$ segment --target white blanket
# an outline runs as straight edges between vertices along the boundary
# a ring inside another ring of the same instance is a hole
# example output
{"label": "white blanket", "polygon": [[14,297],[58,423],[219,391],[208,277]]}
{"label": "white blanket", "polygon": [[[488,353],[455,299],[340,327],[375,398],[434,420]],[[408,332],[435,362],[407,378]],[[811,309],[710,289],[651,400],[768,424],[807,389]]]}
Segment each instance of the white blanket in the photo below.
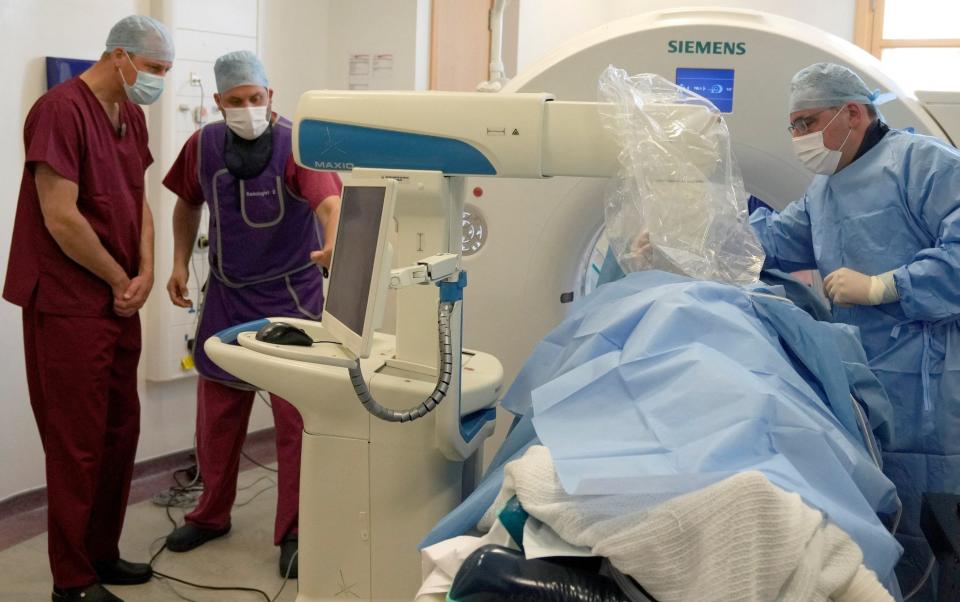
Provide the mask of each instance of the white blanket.
{"label": "white blanket", "polygon": [[797,601],[878,602],[894,600],[872,572],[862,565],[862,552],[846,533],[803,502],[798,495],[781,490],[756,471],[741,473],[698,491],[666,501],[645,499],[641,496],[568,496],[560,486],[548,449],[533,445],[522,458],[506,465],[503,488],[481,525],[492,526],[496,511],[515,494],[526,511],[572,545],[591,549],[594,555],[608,558],[618,570],[635,578],[659,602],[714,600],[735,601]]}

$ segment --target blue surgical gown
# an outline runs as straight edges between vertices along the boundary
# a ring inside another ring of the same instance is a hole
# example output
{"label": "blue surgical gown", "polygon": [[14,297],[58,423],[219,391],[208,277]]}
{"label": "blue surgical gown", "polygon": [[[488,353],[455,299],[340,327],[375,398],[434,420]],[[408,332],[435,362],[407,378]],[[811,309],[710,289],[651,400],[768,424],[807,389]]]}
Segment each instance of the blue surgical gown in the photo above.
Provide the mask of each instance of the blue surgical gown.
{"label": "blue surgical gown", "polygon": [[[960,152],[933,138],[892,130],[869,151],[835,175],[817,176],[803,197],[778,214],[761,209],[750,218],[767,255],[765,266],[790,271],[817,268],[824,277],[843,266],[871,276],[892,271],[901,300],[878,306],[833,307],[834,320],[857,326],[871,367],[886,389],[894,409],[894,437],[884,450],[884,470],[896,484],[905,509],[900,531],[905,548],[906,570],[915,575],[928,561],[919,525],[921,494],[926,491],[960,492],[960,254]],[[908,588],[914,579],[904,572],[900,583]]]}
{"label": "blue surgical gown", "polygon": [[643,494],[647,498],[667,499],[708,485],[742,470],[759,470],[782,489],[795,492],[843,528],[864,550],[865,564],[896,592],[889,576],[902,550],[876,516],[897,514],[895,488],[868,456],[863,429],[854,418],[850,392],[854,387],[864,403],[870,430],[883,445],[889,440],[890,403],[863,364],[866,360],[849,327],[816,321],[800,309],[770,294],[755,295],[737,287],[653,271],[639,272],[603,286],[574,305],[566,319],[536,346],[502,402],[518,418],[474,494],[433,528],[423,546],[469,531],[492,503],[503,480],[503,465],[537,442],[549,447],[563,488],[573,495]]}

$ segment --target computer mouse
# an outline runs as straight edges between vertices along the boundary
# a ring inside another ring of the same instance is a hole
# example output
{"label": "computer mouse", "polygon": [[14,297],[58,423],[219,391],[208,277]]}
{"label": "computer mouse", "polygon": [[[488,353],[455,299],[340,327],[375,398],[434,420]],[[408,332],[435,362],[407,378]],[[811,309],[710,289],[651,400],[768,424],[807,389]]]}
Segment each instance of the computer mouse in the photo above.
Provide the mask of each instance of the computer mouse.
{"label": "computer mouse", "polygon": [[311,346],[313,343],[313,338],[302,329],[288,323],[282,322],[271,322],[260,328],[255,337],[257,340],[269,343],[285,345]]}

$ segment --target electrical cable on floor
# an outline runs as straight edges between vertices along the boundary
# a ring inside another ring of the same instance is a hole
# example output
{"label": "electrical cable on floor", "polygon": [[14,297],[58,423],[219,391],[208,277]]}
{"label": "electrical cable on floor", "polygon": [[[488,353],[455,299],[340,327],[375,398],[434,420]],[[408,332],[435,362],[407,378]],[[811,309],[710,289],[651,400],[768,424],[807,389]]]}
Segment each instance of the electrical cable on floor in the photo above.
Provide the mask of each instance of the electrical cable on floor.
{"label": "electrical cable on floor", "polygon": [[[155,504],[163,507],[170,506],[182,508],[188,508],[196,505],[203,490],[199,468],[195,464],[191,467],[174,471],[173,478],[176,484],[165,491],[154,495],[153,500]],[[241,449],[242,456],[255,465],[263,469],[278,474],[278,470],[256,460]],[[189,482],[183,483],[180,478],[181,473],[189,475],[193,470],[193,477]],[[242,487],[238,490],[246,489]]]}
{"label": "electrical cable on floor", "polygon": [[[254,588],[239,586],[218,586],[195,583],[157,571],[154,567],[154,576],[200,589],[215,591],[232,591],[254,593],[260,594],[267,602],[274,602],[278,597],[271,598],[265,591]],[[149,563],[152,569],[157,559],[166,548],[165,542],[156,553],[152,555]],[[165,506],[166,515],[175,530],[177,527],[177,522],[172,516],[170,510],[170,506]],[[174,593],[183,598],[175,589]],[[281,587],[281,592],[286,580]]]}
{"label": "electrical cable on floor", "polygon": [[[237,487],[237,491],[245,491],[249,489],[261,481],[265,479],[270,482],[270,486],[263,489],[257,492],[257,495],[265,491],[272,489],[277,486],[277,482],[265,475],[248,485],[244,485],[243,487]],[[234,503],[233,506],[235,508],[241,504]],[[251,502],[248,500],[242,504],[245,505]]]}
{"label": "electrical cable on floor", "polygon": [[[271,485],[264,490],[267,490],[277,486],[276,482],[270,477],[265,475],[258,478],[251,483],[237,488],[237,491],[245,491],[251,488],[258,483],[264,480],[268,480]],[[235,502],[234,507],[239,506]]]}
{"label": "electrical cable on floor", "polygon": [[174,473],[174,479],[177,484],[168,488],[168,489],[153,496],[152,500],[154,504],[164,507],[171,507],[187,508],[195,506],[200,495],[202,494],[203,486],[198,476],[186,484],[181,483],[178,477],[178,473],[188,472],[191,469],[180,469]]}
{"label": "electrical cable on floor", "polygon": [[258,491],[248,499],[242,502],[235,502],[233,507],[242,507],[247,505],[263,493],[276,487],[276,482],[265,476],[259,479],[243,489],[247,489],[252,487],[256,484],[265,479],[269,481],[271,485],[267,487],[263,488]]}
{"label": "electrical cable on floor", "polygon": [[[203,488],[198,464],[195,460],[193,465],[187,468],[175,470],[172,475],[175,485],[153,496],[152,500],[154,504],[164,507],[173,506],[183,508],[195,506]],[[189,482],[183,483],[180,478],[180,474],[190,474],[192,470],[192,476]],[[196,459],[196,432],[193,439],[194,443],[194,455],[191,455],[191,459]]]}
{"label": "electrical cable on floor", "polygon": [[[286,585],[293,565],[293,560],[297,558],[296,552],[287,567],[283,581],[277,593],[271,598],[265,591],[255,588],[240,586],[218,586],[195,583],[154,570],[154,575],[163,580],[175,595],[188,602],[196,602],[184,596],[174,588],[169,582],[174,582],[200,589],[215,591],[234,591],[260,594],[267,602],[277,602]],[[191,469],[197,469],[194,467],[176,470],[173,477],[177,485],[169,490],[189,490],[196,487],[200,480],[200,475],[198,469],[190,482],[182,483],[180,479],[180,474],[189,474]],[[239,507],[249,504],[261,494],[276,486],[276,482],[267,476],[262,476],[249,484],[242,487],[238,487],[238,491],[243,491],[251,488],[265,480],[270,481],[270,486],[261,489],[248,499],[239,503],[235,503],[233,507]],[[171,507],[182,507],[172,503],[160,504],[164,507],[167,518],[171,524],[173,529],[177,529],[177,522],[171,514]],[[151,557],[149,563],[151,567],[166,548],[165,542]],[[245,457],[253,463],[268,470],[276,471],[253,460],[244,453]],[[151,543],[148,550],[158,541],[165,540],[166,536],[161,536]],[[198,489],[202,492],[202,486]],[[154,501],[156,503],[156,495]]]}
{"label": "electrical cable on floor", "polygon": [[[195,464],[187,468],[178,469],[173,472],[172,476],[178,487],[187,488],[196,485],[200,480],[200,474],[197,465]],[[191,471],[193,475],[190,479],[190,481],[185,483],[181,482],[180,477],[181,474],[191,475]]]}
{"label": "electrical cable on floor", "polygon": [[188,597],[176,589],[171,581],[164,579],[158,580],[174,595],[181,600],[185,602],[200,602],[200,601]]}
{"label": "electrical cable on floor", "polygon": [[267,470],[271,472],[277,473],[278,469],[270,467],[261,463],[257,461],[251,457],[245,452],[241,450],[241,455],[253,464],[263,469]]}
{"label": "electrical cable on floor", "polygon": [[275,602],[279,597],[283,591],[287,582],[288,582],[290,573],[292,569],[294,561],[296,561],[298,554],[298,549],[293,555],[290,560],[285,571],[284,577],[280,587],[276,594],[272,599],[271,602]]}
{"label": "electrical cable on floor", "polygon": [[231,591],[255,593],[260,594],[268,602],[273,602],[267,593],[259,589],[240,586],[214,586],[195,583],[165,574],[155,570],[153,574],[157,577],[201,589],[213,591]]}

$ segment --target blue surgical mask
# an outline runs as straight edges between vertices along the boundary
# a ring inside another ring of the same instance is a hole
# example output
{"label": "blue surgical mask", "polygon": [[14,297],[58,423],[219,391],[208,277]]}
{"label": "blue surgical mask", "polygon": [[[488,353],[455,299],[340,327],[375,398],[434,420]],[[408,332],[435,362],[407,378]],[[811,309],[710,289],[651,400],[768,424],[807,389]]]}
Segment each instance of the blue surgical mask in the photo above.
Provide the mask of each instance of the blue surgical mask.
{"label": "blue surgical mask", "polygon": [[127,53],[127,57],[137,74],[136,79],[133,85],[128,85],[123,76],[122,71],[120,74],[127,97],[133,102],[142,105],[149,105],[156,101],[162,93],[164,77],[138,70]]}

